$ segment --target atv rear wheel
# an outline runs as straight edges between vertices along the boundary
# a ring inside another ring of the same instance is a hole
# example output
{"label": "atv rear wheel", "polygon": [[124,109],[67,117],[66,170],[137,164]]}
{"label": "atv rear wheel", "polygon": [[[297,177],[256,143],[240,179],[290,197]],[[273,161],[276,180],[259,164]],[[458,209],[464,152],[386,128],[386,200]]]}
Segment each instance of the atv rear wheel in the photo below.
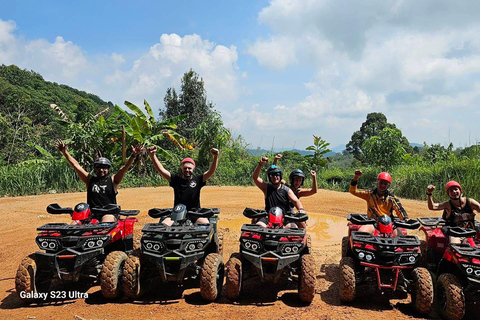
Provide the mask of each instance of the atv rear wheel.
{"label": "atv rear wheel", "polygon": [[463,289],[460,283],[455,275],[447,273],[444,273],[439,276],[436,289],[437,299],[438,311],[441,317],[451,320],[458,320],[462,319],[465,313],[465,298],[463,293]]}
{"label": "atv rear wheel", "polygon": [[346,257],[347,256],[349,241],[349,237],[347,236],[342,238],[342,246],[341,250],[342,258]]}
{"label": "atv rear wheel", "polygon": [[138,298],[142,296],[143,292],[141,284],[141,273],[140,275],[141,268],[140,261],[139,257],[135,256],[129,256],[125,261],[123,271],[122,284],[124,293],[127,297],[134,298]]}
{"label": "atv rear wheel", "polygon": [[313,299],[315,294],[316,275],[315,268],[316,270],[315,264],[315,260],[311,254],[306,254],[301,257],[301,266],[298,291],[301,302],[302,301],[309,304],[311,303]]}
{"label": "atv rear wheel", "polygon": [[100,281],[101,291],[104,297],[110,299],[114,299],[120,297],[122,294],[122,279],[123,269],[125,261],[128,257],[125,252],[119,251],[114,251],[106,256],[100,275]]}
{"label": "atv rear wheel", "polygon": [[224,273],[224,265],[223,260],[221,255],[217,253],[208,254],[204,261],[200,276],[200,291],[201,295],[205,300],[209,301],[213,301],[217,299],[220,295],[223,287]]}
{"label": "atv rear wheel", "polygon": [[226,265],[226,284],[225,282],[226,290],[226,294],[228,299],[232,300],[236,300],[240,295],[242,287],[243,276],[242,263],[242,257],[240,253],[233,253],[228,261]]}
{"label": "atv rear wheel", "polygon": [[340,299],[343,302],[351,302],[355,299],[356,291],[355,268],[355,264],[353,258],[349,257],[343,257],[340,262],[340,285],[339,289]]}
{"label": "atv rear wheel", "polygon": [[433,292],[434,288],[432,279],[429,272],[426,268],[419,267],[414,269],[412,274],[413,276],[414,288],[411,294],[413,304],[415,308],[419,313],[424,314],[428,314],[431,310],[433,302]]}
{"label": "atv rear wheel", "polygon": [[20,294],[22,292],[30,294],[43,292],[47,292],[51,282],[51,275],[48,275],[48,278],[39,276],[35,259],[35,255],[31,254],[23,259],[18,268],[15,279],[15,286],[16,292],[18,296],[23,302],[27,303],[31,303],[36,299],[30,298],[22,298]]}
{"label": "atv rear wheel", "polygon": [[312,242],[310,234],[307,234],[306,237],[307,237],[306,240],[306,244],[308,251],[307,253],[312,254],[313,252],[312,246]]}

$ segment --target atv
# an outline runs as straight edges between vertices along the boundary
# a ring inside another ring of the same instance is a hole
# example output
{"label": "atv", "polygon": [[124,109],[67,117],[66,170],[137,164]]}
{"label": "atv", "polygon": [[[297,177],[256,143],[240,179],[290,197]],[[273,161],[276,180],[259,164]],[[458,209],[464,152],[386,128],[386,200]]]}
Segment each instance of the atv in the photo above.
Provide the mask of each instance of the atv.
{"label": "atv", "polygon": [[[224,265],[222,255],[222,239],[217,231],[218,214],[220,213],[218,208],[202,208],[195,211],[187,211],[186,206],[181,204],[173,208],[159,209],[155,208],[149,210],[149,216],[161,221],[168,216],[174,221],[171,227],[160,222],[146,224],[142,230],[141,249],[126,260],[123,272],[123,287],[126,295],[131,298],[140,298],[147,290],[147,285],[156,279],[160,279],[162,283],[175,283],[180,284],[185,280],[192,280],[199,284],[201,296],[208,301],[213,301],[219,298],[223,287],[224,271]],[[199,218],[208,218],[210,223],[198,224],[192,224]]]}
{"label": "atv", "polygon": [[[363,288],[373,288],[389,298],[405,298],[410,293],[414,307],[420,313],[426,314],[430,312],[433,301],[433,282],[430,274],[427,269],[418,266],[421,256],[420,241],[416,236],[406,235],[406,229],[417,229],[420,225],[418,221],[411,219],[403,221],[399,220],[392,221],[389,216],[381,216],[378,221],[363,214],[349,214],[347,218],[348,222],[348,237],[342,241],[342,258],[340,262],[340,284],[339,293],[341,302],[354,302],[357,292]],[[375,234],[358,231],[361,225],[375,224]],[[402,235],[395,237],[391,237],[395,228],[400,228]]]}
{"label": "atv", "polygon": [[241,293],[243,282],[250,278],[259,278],[263,282],[277,283],[286,276],[291,280],[297,282],[300,301],[310,304],[314,298],[316,278],[315,267],[315,261],[311,253],[310,239],[306,234],[306,230],[297,228],[282,228],[287,223],[298,223],[306,221],[309,217],[304,213],[297,213],[289,212],[284,214],[280,208],[274,206],[267,214],[265,210],[246,208],[243,213],[245,217],[255,220],[268,216],[268,223],[267,227],[255,224],[246,224],[241,227],[240,252],[232,254],[226,266],[226,294],[229,299],[234,300],[238,299]]}
{"label": "atv", "polygon": [[[422,225],[421,230],[424,231],[426,239],[424,249],[427,257],[426,264],[431,272],[435,275],[437,280],[436,287],[436,294],[438,310],[439,314],[444,318],[449,319],[462,319],[465,313],[467,302],[475,302],[480,300],[480,246],[478,241],[479,233],[479,226],[477,221],[475,226],[477,230],[458,227],[451,227],[445,226],[445,220],[437,217],[431,217],[427,218],[417,218]],[[461,244],[448,244],[448,236],[458,237],[464,239]]]}
{"label": "atv", "polygon": [[[58,223],[49,223],[37,228],[38,234],[36,238],[36,243],[42,251],[38,251],[24,258],[18,267],[15,282],[17,295],[27,304],[35,301],[34,297],[38,297],[48,292],[52,282],[67,285],[75,283],[92,284],[99,279],[102,293],[106,298],[115,298],[121,296],[120,278],[123,264],[127,257],[133,250],[133,234],[134,224],[138,219],[131,217],[138,214],[139,210],[121,210],[120,206],[111,204],[102,208],[91,208],[85,203],[80,203],[73,208],[64,208],[57,204],[52,204],[47,207],[47,212],[54,215],[63,214],[71,215],[76,224]],[[93,218],[94,214],[116,214],[127,217],[114,222],[102,223]]]}

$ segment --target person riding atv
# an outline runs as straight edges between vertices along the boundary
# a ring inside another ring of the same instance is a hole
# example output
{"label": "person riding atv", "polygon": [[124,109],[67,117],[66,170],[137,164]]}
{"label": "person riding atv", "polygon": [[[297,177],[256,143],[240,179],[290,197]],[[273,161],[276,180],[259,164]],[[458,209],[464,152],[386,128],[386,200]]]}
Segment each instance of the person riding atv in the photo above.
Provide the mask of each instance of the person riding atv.
{"label": "person riding atv", "polygon": [[[475,229],[475,211],[480,212],[480,205],[476,200],[463,196],[462,187],[458,182],[452,180],[446,183],[445,190],[450,199],[450,200],[440,203],[433,202],[433,192],[435,188],[434,184],[427,187],[427,194],[428,208],[431,210],[443,210],[442,218],[445,220],[445,225],[448,227],[460,227],[464,228]],[[463,239],[449,235],[449,243],[461,243]]]}
{"label": "person riding atv", "polygon": [[[268,157],[262,157],[254,171],[252,177],[255,184],[264,194],[265,198],[265,211],[269,212],[271,207],[280,207],[285,212],[290,211],[290,202],[292,202],[299,212],[304,212],[303,206],[298,198],[289,187],[281,183],[283,173],[279,166],[273,165],[267,169],[267,178],[270,183],[266,183],[260,176],[260,172],[262,168],[268,161]],[[306,222],[299,222],[298,224],[290,223],[285,226],[286,228],[295,227],[306,228]],[[256,222],[260,226],[267,227],[267,218],[264,217]]]}
{"label": "person riding atv", "polygon": [[[350,194],[363,199],[367,202],[367,217],[377,219],[384,215],[392,216],[392,212],[394,211],[400,220],[404,220],[408,219],[408,215],[398,199],[388,191],[392,179],[389,173],[385,172],[381,172],[377,177],[377,187],[373,190],[361,190],[357,189],[358,180],[362,174],[362,170],[356,169],[355,173],[349,189]],[[363,232],[367,232],[371,234],[375,233],[375,227],[371,224],[369,225],[362,225],[358,231]],[[391,237],[395,237],[402,234],[399,229],[395,229]]]}

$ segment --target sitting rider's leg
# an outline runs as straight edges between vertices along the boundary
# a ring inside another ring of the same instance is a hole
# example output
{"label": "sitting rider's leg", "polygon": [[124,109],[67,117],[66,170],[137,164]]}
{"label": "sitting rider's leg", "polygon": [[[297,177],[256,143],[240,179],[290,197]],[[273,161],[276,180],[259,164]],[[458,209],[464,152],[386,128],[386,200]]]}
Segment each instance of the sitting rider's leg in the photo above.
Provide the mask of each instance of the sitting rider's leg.
{"label": "sitting rider's leg", "polygon": [[267,223],[268,221],[266,217],[264,217],[260,219],[256,222],[256,225],[259,225],[265,228],[266,226],[267,228]]}
{"label": "sitting rider's leg", "polygon": [[461,244],[462,240],[460,237],[449,236],[449,243],[452,244]]}
{"label": "sitting rider's leg", "polygon": [[102,223],[107,222],[116,222],[117,220],[115,216],[111,214],[107,214],[103,216],[101,220]]}
{"label": "sitting rider's leg", "polygon": [[375,232],[375,227],[372,225],[362,225],[359,229],[358,231],[360,232],[364,232],[372,234]]}
{"label": "sitting rider's leg", "polygon": [[206,224],[210,223],[208,219],[209,218],[198,218],[195,222],[194,224]]}
{"label": "sitting rider's leg", "polygon": [[173,222],[173,220],[169,217],[167,217],[162,220],[160,222],[168,226],[172,226]]}

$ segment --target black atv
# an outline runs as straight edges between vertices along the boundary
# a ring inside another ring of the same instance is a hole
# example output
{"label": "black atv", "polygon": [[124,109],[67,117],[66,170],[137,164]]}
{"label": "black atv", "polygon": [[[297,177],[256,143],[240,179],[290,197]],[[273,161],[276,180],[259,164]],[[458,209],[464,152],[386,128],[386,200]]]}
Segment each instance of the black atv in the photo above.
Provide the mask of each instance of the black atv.
{"label": "black atv", "polygon": [[[420,313],[426,314],[430,312],[433,301],[433,282],[430,274],[426,268],[418,267],[422,256],[418,237],[411,235],[406,235],[406,229],[417,229],[420,225],[417,220],[410,219],[405,221],[399,220],[392,221],[387,215],[378,221],[363,214],[349,214],[347,218],[349,222],[349,235],[346,241],[342,241],[342,258],[340,262],[340,278],[339,295],[342,302],[353,302],[357,293],[363,288],[374,288],[390,298],[405,298],[410,293],[414,307]],[[357,231],[361,225],[375,224],[375,234]],[[395,228],[401,228],[403,235],[392,237]]]}
{"label": "black atv", "polygon": [[315,267],[315,262],[311,252],[310,242],[305,229],[293,228],[282,228],[285,223],[298,223],[306,221],[309,217],[304,213],[297,213],[289,212],[284,214],[279,207],[273,207],[268,214],[265,210],[246,208],[243,213],[249,219],[260,219],[268,215],[268,223],[267,227],[255,224],[246,224],[241,227],[240,252],[232,254],[226,266],[227,277],[226,282],[226,294],[229,299],[236,300],[240,296],[243,282],[250,278],[258,278],[262,281],[276,283],[285,275],[291,280],[298,282],[298,291],[301,301],[310,304],[314,298],[316,278]]}
{"label": "black atv", "polygon": [[[178,205],[173,208],[149,210],[149,216],[153,218],[163,218],[170,216],[173,221],[173,226],[168,226],[162,223],[147,223],[142,230],[141,249],[126,260],[123,272],[123,287],[126,295],[132,298],[139,298],[146,290],[147,284],[158,278],[164,283],[174,283],[181,284],[184,279],[199,281],[201,297],[208,301],[215,301],[220,295],[223,287],[224,271],[224,265],[222,255],[222,240],[217,231],[219,208],[202,208],[195,211],[188,211],[184,205]],[[200,224],[192,224],[199,218],[208,218],[210,223]]]}
{"label": "black atv", "polygon": [[[93,285],[94,281],[99,280],[104,297],[113,298],[121,295],[120,279],[124,261],[133,250],[133,231],[136,218],[130,217],[138,214],[139,210],[128,210],[122,211],[119,205],[109,205],[103,208],[89,208],[88,204],[82,203],[73,208],[63,208],[57,204],[52,204],[47,207],[47,212],[51,214],[70,214],[77,224],[57,223],[49,223],[37,228],[38,234],[36,238],[36,243],[42,251],[38,251],[24,258],[18,268],[15,281],[17,295],[26,303],[46,299],[45,293],[49,292],[52,282],[67,285],[77,283]],[[114,222],[100,223],[92,217],[94,213],[119,215],[127,217]],[[52,298],[67,298],[61,296]]]}

